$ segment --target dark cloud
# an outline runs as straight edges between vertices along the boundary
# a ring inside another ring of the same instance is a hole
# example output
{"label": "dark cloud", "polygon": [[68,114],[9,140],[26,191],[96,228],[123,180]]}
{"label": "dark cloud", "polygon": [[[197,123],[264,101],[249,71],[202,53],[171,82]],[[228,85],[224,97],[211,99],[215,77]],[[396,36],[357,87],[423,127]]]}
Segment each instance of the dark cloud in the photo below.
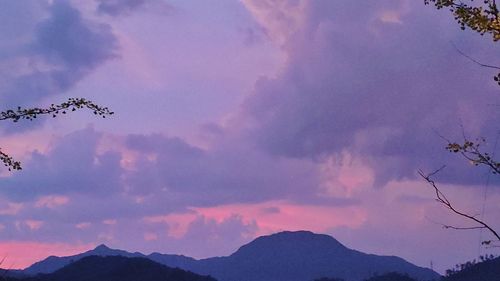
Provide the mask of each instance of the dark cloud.
{"label": "dark cloud", "polygon": [[242,143],[235,143],[223,145],[214,149],[204,150],[194,147],[177,138],[170,138],[159,135],[143,136],[134,135],[128,138],[126,142],[130,148],[151,154],[139,159],[136,171],[130,174],[127,180],[128,185],[132,187],[131,192],[136,194],[145,195],[153,193],[162,194],[166,197],[176,196],[180,200],[195,205],[202,206],[232,202],[258,202],[269,199],[286,197],[296,192],[301,193],[293,195],[297,199],[314,197],[312,190],[316,190],[318,183],[315,177],[316,170],[306,162],[287,160],[280,161],[251,148]]}
{"label": "dark cloud", "polygon": [[[56,1],[50,8],[50,18],[40,23],[37,27],[35,36],[34,51],[56,65],[61,64],[71,70],[77,70],[82,71],[94,69],[98,65],[107,60],[116,56],[117,41],[113,34],[109,25],[100,23],[95,23],[84,19],[79,11],[73,7],[66,1]],[[62,83],[70,83],[71,79],[65,79]]]}
{"label": "dark cloud", "polygon": [[[63,94],[74,86],[96,68],[105,62],[117,56],[118,43],[109,25],[92,21],[84,18],[80,12],[67,1],[57,0],[50,4],[27,5],[32,9],[25,9],[31,14],[40,15],[29,20],[21,16],[21,31],[17,34],[7,34],[12,44],[3,46],[6,51],[4,56],[0,57],[0,73],[4,74],[1,79],[3,84],[0,90],[0,96],[2,100],[2,108],[10,108],[18,106],[34,106],[47,97]],[[29,128],[34,125],[20,126],[11,126],[7,125],[7,130],[17,130]],[[6,5],[8,1],[3,1],[1,5]],[[2,34],[9,32],[1,30]],[[46,11],[46,17],[42,16]]]}
{"label": "dark cloud", "polygon": [[[439,134],[452,138],[461,135],[460,123],[473,135],[494,136],[493,124],[498,124],[498,117],[488,105],[499,100],[491,72],[472,63],[458,53],[450,42],[454,42],[474,57],[479,54],[486,58],[497,50],[475,34],[461,32],[449,15],[436,15],[433,8],[407,1],[381,1],[366,3],[347,1],[316,1],[307,3],[301,12],[305,15],[300,21],[300,28],[290,30],[282,46],[287,55],[287,65],[276,78],[261,78],[256,84],[254,93],[244,103],[245,115],[258,124],[249,134],[267,151],[273,154],[287,157],[320,159],[324,156],[338,154],[345,150],[360,155],[376,169],[377,184],[381,185],[391,179],[414,177],[417,168],[432,169],[448,162],[450,156],[443,148],[445,143]],[[481,180],[483,173],[473,179],[471,169],[454,167],[448,168],[460,176],[447,177],[449,181]],[[287,10],[281,11],[281,18],[268,12],[270,29],[275,28],[280,20],[286,21]],[[449,162],[461,162],[455,159]]]}
{"label": "dark cloud", "polygon": [[41,195],[80,193],[100,197],[118,193],[122,190],[121,181],[122,170],[120,164],[121,155],[110,151],[97,155],[97,146],[101,134],[89,128],[69,134],[61,139],[48,154],[43,154],[36,151],[32,153],[30,161],[25,161],[24,170],[6,178],[1,179],[1,185],[0,192],[17,201],[29,201]]}

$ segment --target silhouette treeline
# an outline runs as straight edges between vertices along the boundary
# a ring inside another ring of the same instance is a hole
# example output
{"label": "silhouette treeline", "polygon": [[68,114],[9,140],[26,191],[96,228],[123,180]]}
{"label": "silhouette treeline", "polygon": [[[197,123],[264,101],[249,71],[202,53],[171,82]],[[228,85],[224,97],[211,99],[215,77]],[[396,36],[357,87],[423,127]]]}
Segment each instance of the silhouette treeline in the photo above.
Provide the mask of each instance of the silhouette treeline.
{"label": "silhouette treeline", "polygon": [[474,260],[472,261],[457,265],[454,269],[446,270],[446,276],[441,280],[446,281],[500,281],[500,257],[495,257],[491,255],[489,256],[484,256],[480,257],[479,261]]}
{"label": "silhouette treeline", "polygon": [[[410,277],[406,274],[403,274],[395,272],[389,272],[391,273],[387,273],[380,275],[376,275],[370,278],[363,280],[366,281],[417,281],[417,280]],[[315,279],[314,281],[346,281],[346,280],[338,278],[328,278],[324,277],[319,279]]]}
{"label": "silhouette treeline", "polygon": [[[500,281],[500,257],[496,257],[492,255],[485,256],[480,256],[478,260],[474,260],[455,265],[453,269],[446,270],[446,275],[440,278],[440,281]],[[395,272],[387,273],[386,274],[376,275],[370,278],[363,280],[366,281],[420,281],[422,280],[415,279],[405,274]],[[337,278],[325,278],[316,279],[313,281],[350,281]]]}

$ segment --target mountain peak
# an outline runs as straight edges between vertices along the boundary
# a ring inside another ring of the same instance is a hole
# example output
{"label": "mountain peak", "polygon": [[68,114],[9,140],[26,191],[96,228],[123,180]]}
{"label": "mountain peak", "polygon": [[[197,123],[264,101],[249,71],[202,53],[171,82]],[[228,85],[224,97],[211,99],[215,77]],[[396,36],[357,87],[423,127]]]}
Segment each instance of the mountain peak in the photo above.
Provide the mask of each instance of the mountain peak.
{"label": "mountain peak", "polygon": [[331,236],[324,234],[319,234],[309,231],[303,230],[298,231],[284,231],[276,233],[266,236],[261,236],[253,241],[262,240],[268,240],[274,243],[281,241],[286,242],[300,242],[309,243],[313,241],[319,243],[327,243],[331,247],[335,247],[346,248],[341,243]]}
{"label": "mountain peak", "polygon": [[101,244],[97,246],[97,248],[96,246],[94,250],[96,251],[111,250],[111,248],[110,248],[104,244]]}
{"label": "mountain peak", "polygon": [[88,251],[94,255],[105,255],[114,254],[119,250],[115,250],[110,248],[104,244],[100,244],[94,249],[90,251]]}
{"label": "mountain peak", "polygon": [[309,238],[323,236],[329,236],[327,235],[321,234],[317,234],[310,231],[304,230],[300,230],[296,231],[283,231],[268,235],[269,236],[261,236],[264,237],[280,237],[295,238],[299,239],[304,238]]}
{"label": "mountain peak", "polygon": [[322,234],[318,234],[308,231],[285,231],[277,233],[259,237],[247,244],[239,248],[232,256],[258,257],[269,256],[277,257],[278,256],[299,255],[299,253],[318,253],[327,251],[330,253],[338,253],[348,251],[348,248],[347,248],[331,236]]}

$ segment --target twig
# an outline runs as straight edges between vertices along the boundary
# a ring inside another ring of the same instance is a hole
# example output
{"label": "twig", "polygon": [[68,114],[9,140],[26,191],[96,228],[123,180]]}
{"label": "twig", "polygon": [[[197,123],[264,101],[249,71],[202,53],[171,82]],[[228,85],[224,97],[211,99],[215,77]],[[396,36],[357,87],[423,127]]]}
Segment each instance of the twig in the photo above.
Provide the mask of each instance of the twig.
{"label": "twig", "polygon": [[[483,221],[475,217],[457,209],[453,205],[447,198],[443,192],[438,188],[435,182],[431,177],[442,170],[445,167],[443,166],[437,170],[433,172],[428,174],[424,174],[421,170],[418,171],[419,175],[429,183],[433,188],[435,192],[436,197],[436,201],[440,203],[450,210],[454,213],[480,225],[475,228],[483,228],[489,230],[491,234],[493,234],[496,238],[496,239],[500,241],[500,235],[491,227]],[[459,229],[451,226],[447,226],[446,228]]]}
{"label": "twig", "polygon": [[493,65],[485,64],[475,59],[461,51],[454,43],[455,42],[450,41],[450,42],[456,51],[461,55],[473,62],[482,67],[495,69],[500,70],[500,67],[498,66]]}

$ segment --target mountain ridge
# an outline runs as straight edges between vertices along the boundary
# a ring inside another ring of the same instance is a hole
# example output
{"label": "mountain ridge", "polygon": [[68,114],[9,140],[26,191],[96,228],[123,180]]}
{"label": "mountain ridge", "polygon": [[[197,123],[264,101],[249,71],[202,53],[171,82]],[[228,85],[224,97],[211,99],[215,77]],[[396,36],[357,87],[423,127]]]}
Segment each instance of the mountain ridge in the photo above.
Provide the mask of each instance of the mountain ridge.
{"label": "mountain ridge", "polygon": [[438,279],[440,275],[429,269],[416,266],[396,256],[381,256],[363,253],[346,247],[334,238],[328,235],[315,233],[308,231],[285,231],[265,236],[261,236],[242,246],[229,256],[208,258],[199,260],[186,256],[155,253],[147,255],[138,252],[130,253],[125,251],[112,249],[103,244],[99,245],[94,249],[77,255],[66,257],[50,257],[25,269],[24,273],[30,274],[43,273],[48,273],[89,255],[108,256],[143,257],[171,267],[177,267],[200,274],[213,276],[220,281],[279,281],[283,280],[292,281],[312,280],[323,277],[333,277],[356,281],[369,277],[374,274],[394,271],[408,274],[413,277],[423,280]]}
{"label": "mountain ridge", "polygon": [[129,281],[144,280],[167,281],[217,281],[209,276],[204,276],[177,268],[172,268],[158,263],[144,257],[105,256],[97,256],[93,255],[84,257],[77,261],[63,267],[52,273],[44,274],[39,274],[33,277],[18,279],[13,279],[19,281],[99,281],[103,280],[112,281]]}

